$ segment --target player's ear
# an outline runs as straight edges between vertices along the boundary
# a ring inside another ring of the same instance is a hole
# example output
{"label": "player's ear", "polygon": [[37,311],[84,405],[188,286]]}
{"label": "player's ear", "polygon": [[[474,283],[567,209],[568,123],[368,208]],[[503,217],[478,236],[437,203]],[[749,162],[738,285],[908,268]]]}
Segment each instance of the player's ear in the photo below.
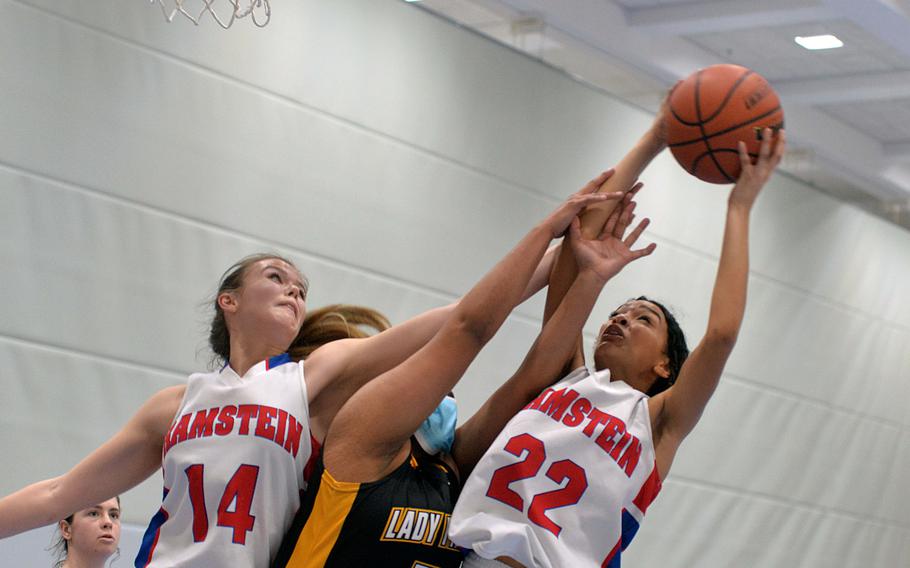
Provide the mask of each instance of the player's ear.
{"label": "player's ear", "polygon": [[221,310],[227,313],[231,313],[236,312],[238,305],[238,300],[235,291],[226,291],[219,294],[217,298],[217,303]]}
{"label": "player's ear", "polygon": [[652,368],[653,372],[659,377],[667,380],[670,376],[671,372],[670,373],[669,359],[667,356],[663,356],[661,360]]}

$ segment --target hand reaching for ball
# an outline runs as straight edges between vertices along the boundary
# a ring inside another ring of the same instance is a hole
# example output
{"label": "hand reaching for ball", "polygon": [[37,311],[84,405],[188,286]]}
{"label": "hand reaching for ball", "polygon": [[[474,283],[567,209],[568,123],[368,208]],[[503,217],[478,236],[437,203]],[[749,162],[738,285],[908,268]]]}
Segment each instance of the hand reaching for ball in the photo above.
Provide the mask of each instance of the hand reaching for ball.
{"label": "hand reaching for ball", "polygon": [[742,171],[736,184],[731,192],[729,199],[730,206],[738,206],[751,208],[758,194],[780,162],[784,154],[786,144],[785,133],[782,129],[776,133],[767,127],[762,133],[762,140],[756,163],[753,164],[745,143],[740,140],[738,148]]}

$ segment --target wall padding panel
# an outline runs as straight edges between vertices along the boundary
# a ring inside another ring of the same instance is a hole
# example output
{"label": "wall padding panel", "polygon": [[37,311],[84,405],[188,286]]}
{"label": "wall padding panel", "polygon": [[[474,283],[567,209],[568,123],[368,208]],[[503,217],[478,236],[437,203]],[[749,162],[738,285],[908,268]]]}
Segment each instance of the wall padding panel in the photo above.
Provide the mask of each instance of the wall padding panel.
{"label": "wall padding panel", "polygon": [[[261,31],[242,21],[226,32],[213,24],[165,23],[158,8],[144,0],[0,0],[0,268],[0,448],[4,457],[0,493],[63,472],[118,429],[150,394],[207,365],[205,302],[223,269],[248,252],[274,249],[296,260],[311,279],[310,307],[342,301],[375,306],[397,322],[459,297],[564,195],[619,159],[652,118],[550,68],[397,0],[274,1],[272,23]],[[760,198],[753,215],[750,298],[742,334],[714,400],[684,448],[625,561],[629,566],[702,567],[892,567],[910,565],[910,302],[910,234],[779,174]],[[605,290],[586,329],[588,342],[615,305],[644,292],[674,307],[694,347],[705,327],[722,232],[727,190],[690,179],[665,153],[647,170],[638,213],[654,219],[644,239],[659,243],[654,255],[622,272]],[[471,368],[457,391],[463,417],[470,415],[518,364],[537,333],[542,302],[539,296],[520,308]],[[143,526],[158,507],[161,481],[154,478],[124,496],[127,521]]]}

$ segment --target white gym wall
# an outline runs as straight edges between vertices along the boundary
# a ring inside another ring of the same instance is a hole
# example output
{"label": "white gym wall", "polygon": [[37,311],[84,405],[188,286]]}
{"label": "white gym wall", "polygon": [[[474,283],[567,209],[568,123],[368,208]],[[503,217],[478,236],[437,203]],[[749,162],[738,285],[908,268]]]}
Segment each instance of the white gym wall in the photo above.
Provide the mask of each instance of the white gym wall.
{"label": "white gym wall", "polygon": [[[150,394],[209,364],[205,341],[208,312],[202,306],[225,268],[247,252],[274,250],[291,256],[311,279],[310,307],[344,301],[378,308],[396,322],[461,295],[559,200],[620,158],[652,118],[564,75],[398,0],[274,0],[272,23],[261,30],[242,20],[226,31],[207,18],[197,27],[182,19],[166,24],[159,9],[145,0],[0,0],[0,453],[0,494],[63,472],[113,434]],[[910,304],[910,233],[778,174],[762,195],[754,212],[750,302],[740,339],[715,398],[683,449],[623,564],[633,567],[894,567],[910,565]],[[645,239],[659,243],[654,256],[632,266],[608,286],[588,327],[589,340],[611,308],[632,295],[649,294],[675,308],[693,347],[704,330],[729,189],[690,179],[666,153],[647,170],[638,213],[654,219]],[[538,297],[515,313],[457,388],[461,412],[468,416],[513,369],[536,334],[542,302]],[[161,502],[158,476],[123,496],[124,519],[140,532]],[[40,538],[0,541],[0,566],[49,566]],[[131,565],[135,550],[126,546],[117,566]]]}

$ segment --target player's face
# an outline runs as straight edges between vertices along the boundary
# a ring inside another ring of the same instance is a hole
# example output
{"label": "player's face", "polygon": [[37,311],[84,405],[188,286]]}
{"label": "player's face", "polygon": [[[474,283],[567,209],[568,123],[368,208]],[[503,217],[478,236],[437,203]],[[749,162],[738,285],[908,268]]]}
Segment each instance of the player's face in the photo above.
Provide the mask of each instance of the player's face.
{"label": "player's face", "polygon": [[231,316],[236,324],[243,327],[244,331],[275,339],[286,348],[296,336],[303,322],[306,311],[306,287],[300,274],[294,267],[279,259],[264,259],[253,264],[246,270],[241,289],[231,294],[236,303]]}
{"label": "player's face", "polygon": [[668,359],[666,355],[667,337],[667,323],[661,309],[653,303],[642,300],[634,300],[626,303],[615,310],[608,321],[601,327],[594,353],[594,362],[597,369],[611,369],[611,378],[625,381],[637,389],[647,393],[657,376],[666,374]]}
{"label": "player's face", "polygon": [[67,538],[70,555],[78,554],[82,557],[93,556],[102,556],[106,558],[114,553],[117,549],[119,544],[121,524],[120,519],[120,508],[116,497],[90,508],[84,509],[74,514],[72,522],[69,527]]}

